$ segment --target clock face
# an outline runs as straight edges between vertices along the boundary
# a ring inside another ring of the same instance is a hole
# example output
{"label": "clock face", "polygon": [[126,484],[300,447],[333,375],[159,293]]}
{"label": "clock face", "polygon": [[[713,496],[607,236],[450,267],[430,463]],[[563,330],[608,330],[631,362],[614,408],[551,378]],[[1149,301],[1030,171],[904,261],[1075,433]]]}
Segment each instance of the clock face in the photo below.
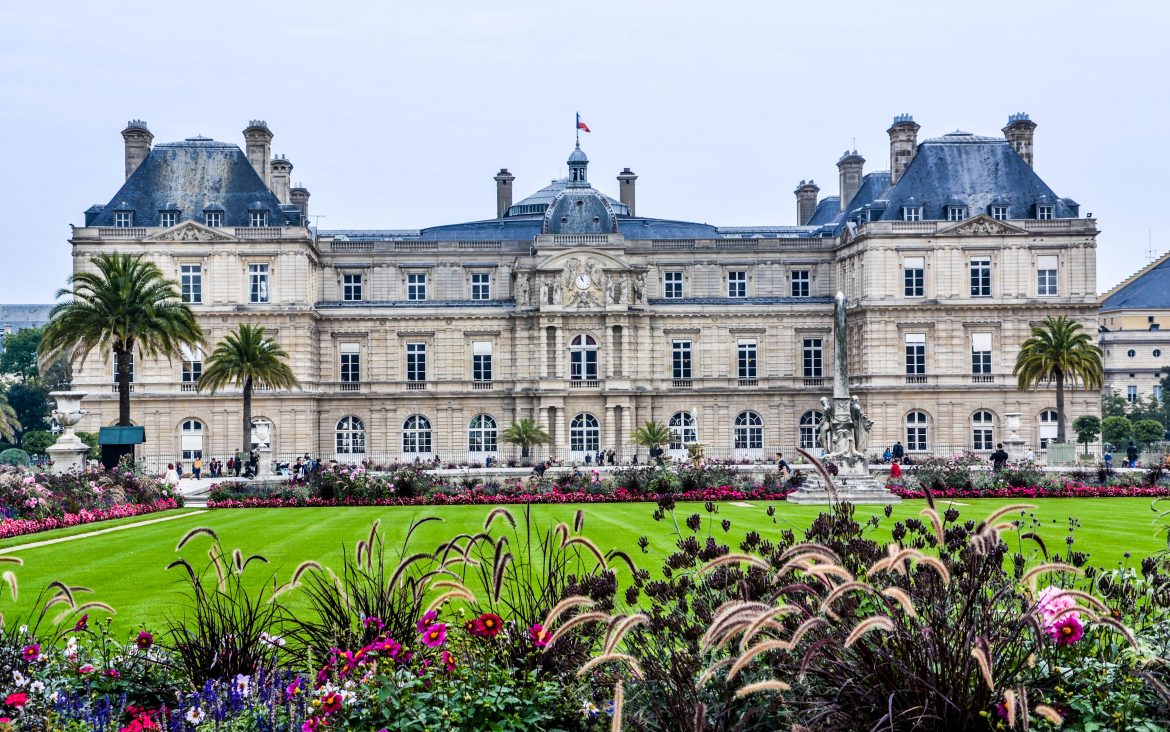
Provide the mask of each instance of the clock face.
{"label": "clock face", "polygon": [[592,283],[592,279],[588,274],[582,273],[575,278],[575,283],[576,287],[582,290],[588,289]]}

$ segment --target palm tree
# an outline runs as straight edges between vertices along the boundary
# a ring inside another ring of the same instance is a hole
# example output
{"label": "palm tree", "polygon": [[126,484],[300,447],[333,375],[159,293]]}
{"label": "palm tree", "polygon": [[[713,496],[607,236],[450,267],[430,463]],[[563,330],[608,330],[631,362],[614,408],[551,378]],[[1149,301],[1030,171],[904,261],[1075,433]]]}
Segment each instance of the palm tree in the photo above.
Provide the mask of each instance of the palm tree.
{"label": "palm tree", "polygon": [[196,387],[201,391],[205,389],[213,394],[229,384],[241,385],[243,390],[243,426],[242,451],[247,452],[251,450],[252,408],[253,387],[290,388],[298,383],[288,363],[288,354],[273,340],[266,337],[264,327],[240,324],[235,331],[229,333],[219,342],[210,356]]}
{"label": "palm tree", "polygon": [[16,433],[21,429],[21,425],[13,408],[8,402],[4,395],[0,395],[0,438],[10,443],[14,442]]}
{"label": "palm tree", "polygon": [[526,461],[529,457],[529,451],[532,446],[548,443],[550,438],[548,433],[533,420],[528,418],[522,418],[514,423],[501,434],[501,439],[510,444],[519,445],[522,451],[521,458]]}
{"label": "palm tree", "polygon": [[116,360],[119,401],[119,426],[130,426],[130,386],[132,362],[135,352],[144,357],[180,357],[184,348],[196,349],[203,341],[203,333],[188,305],[182,302],[177,283],[166,278],[155,263],[142,260],[142,256],[114,252],[98,254],[90,260],[97,271],[77,272],[69,278],[71,287],[59,290],[56,296],[73,298],[54,307],[38,348],[38,357],[43,369],[60,356],[67,356],[71,364],[76,357],[81,365],[94,348],[113,353]]}
{"label": "palm tree", "polygon": [[653,451],[654,449],[670,443],[673,439],[673,434],[667,426],[653,420],[649,420],[641,427],[631,434],[632,440],[637,444],[648,448]]}
{"label": "palm tree", "polygon": [[1065,316],[1055,317],[1047,316],[1041,325],[1033,327],[1031,336],[1023,344],[1013,371],[1018,380],[1018,389],[1023,390],[1041,381],[1054,380],[1056,386],[1057,442],[1066,442],[1064,395],[1066,381],[1073,388],[1078,380],[1088,389],[1101,389],[1103,382],[1102,351],[1093,343],[1090,335],[1081,331],[1082,325]]}

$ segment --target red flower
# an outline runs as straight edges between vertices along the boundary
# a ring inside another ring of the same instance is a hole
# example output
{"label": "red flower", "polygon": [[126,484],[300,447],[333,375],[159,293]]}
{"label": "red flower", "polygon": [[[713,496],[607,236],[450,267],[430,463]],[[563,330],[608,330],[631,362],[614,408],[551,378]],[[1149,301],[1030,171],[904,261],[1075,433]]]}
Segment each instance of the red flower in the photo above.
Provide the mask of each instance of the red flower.
{"label": "red flower", "polygon": [[491,638],[496,637],[499,633],[502,626],[502,621],[500,617],[493,613],[484,613],[475,622],[475,628],[472,633],[478,637]]}
{"label": "red flower", "polygon": [[550,631],[544,628],[541,624],[537,623],[529,628],[529,634],[535,647],[539,648],[543,648],[547,646],[552,635]]}
{"label": "red flower", "polygon": [[441,659],[445,666],[448,672],[454,671],[456,667],[455,658],[447,651],[443,651],[441,655]]}
{"label": "red flower", "polygon": [[89,615],[87,614],[83,614],[76,624],[74,630],[72,631],[77,632],[84,631],[87,627]]}
{"label": "red flower", "polygon": [[28,700],[28,694],[21,692],[11,694],[6,698],[5,703],[8,706],[19,708],[24,706]]}
{"label": "red flower", "polygon": [[22,660],[30,662],[35,661],[39,658],[40,652],[40,644],[34,643],[29,645],[25,646],[21,654]]}
{"label": "red flower", "polygon": [[136,639],[137,646],[139,650],[148,650],[153,644],[153,635],[145,630],[141,630]]}
{"label": "red flower", "polygon": [[331,714],[341,709],[343,701],[341,695],[336,691],[325,696],[322,700],[322,710],[327,714]]}

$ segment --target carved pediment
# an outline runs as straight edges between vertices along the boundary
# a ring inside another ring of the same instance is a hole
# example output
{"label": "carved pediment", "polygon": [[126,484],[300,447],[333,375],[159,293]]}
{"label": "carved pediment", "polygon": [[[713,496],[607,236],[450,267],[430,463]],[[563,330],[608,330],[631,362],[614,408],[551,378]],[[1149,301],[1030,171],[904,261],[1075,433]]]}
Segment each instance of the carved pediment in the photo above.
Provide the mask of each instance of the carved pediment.
{"label": "carved pediment", "polygon": [[200,242],[223,241],[234,241],[235,239],[216,230],[191,221],[186,221],[147,238],[152,241],[191,241]]}
{"label": "carved pediment", "polygon": [[971,235],[1023,235],[1027,233],[1025,230],[1000,220],[994,219],[985,215],[978,215],[939,231],[937,235],[954,235],[958,236]]}

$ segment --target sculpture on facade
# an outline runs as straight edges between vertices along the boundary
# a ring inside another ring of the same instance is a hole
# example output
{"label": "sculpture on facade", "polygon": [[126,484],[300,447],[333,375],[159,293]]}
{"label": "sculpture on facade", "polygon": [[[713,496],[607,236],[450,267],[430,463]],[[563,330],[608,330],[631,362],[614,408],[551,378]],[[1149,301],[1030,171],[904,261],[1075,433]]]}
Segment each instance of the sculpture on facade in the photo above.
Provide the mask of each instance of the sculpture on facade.
{"label": "sculpture on facade", "polygon": [[645,301],[645,274],[640,272],[634,278],[633,290],[634,298],[633,297],[634,304],[639,304]]}
{"label": "sculpture on facade", "polygon": [[516,282],[516,291],[515,295],[517,304],[521,306],[525,306],[529,304],[530,286],[529,279],[526,274],[518,274]]}

